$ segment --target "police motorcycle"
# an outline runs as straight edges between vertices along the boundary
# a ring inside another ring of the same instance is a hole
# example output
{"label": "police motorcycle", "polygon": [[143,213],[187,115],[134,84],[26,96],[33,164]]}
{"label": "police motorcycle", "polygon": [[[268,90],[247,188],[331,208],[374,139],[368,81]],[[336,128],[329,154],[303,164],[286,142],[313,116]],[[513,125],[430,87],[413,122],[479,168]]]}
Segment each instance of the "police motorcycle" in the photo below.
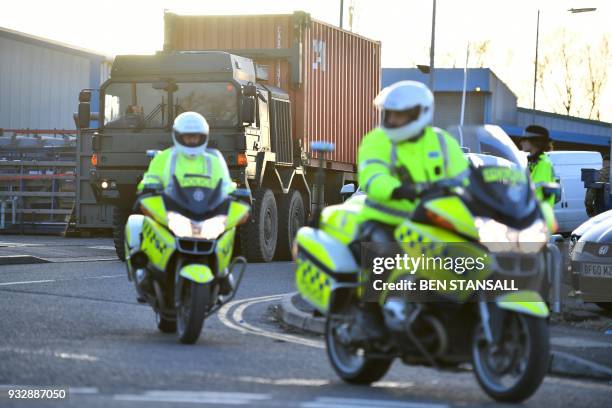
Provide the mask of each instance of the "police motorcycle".
{"label": "police motorcycle", "polygon": [[[410,294],[399,298],[389,291],[382,292],[375,301],[378,317],[366,303],[364,281],[373,275],[360,265],[359,221],[358,214],[364,200],[352,198],[342,204],[328,207],[318,213],[311,226],[302,227],[298,232],[293,250],[296,261],[296,285],[302,297],[326,317],[325,341],[328,359],[338,376],[348,383],[367,384],[380,380],[397,357],[407,364],[420,364],[443,369],[457,369],[470,363],[480,387],[496,401],[518,402],[529,398],[539,387],[548,369],[550,351],[547,303],[536,289],[505,292],[488,299],[475,290],[431,291],[426,294],[438,301],[410,300]],[[473,256],[482,256],[489,260],[488,267],[474,275],[464,274],[464,280],[490,279],[494,276],[528,276],[541,282],[546,269],[555,267],[546,255],[548,237],[556,228],[553,211],[550,205],[537,202],[525,168],[516,149],[505,158],[474,154],[470,156],[469,186],[440,183],[424,193],[412,216],[395,229],[394,237],[400,250],[416,257],[442,251],[453,242]],[[416,271],[415,275],[403,275],[395,270],[388,279],[393,280],[451,279],[446,270]],[[383,336],[369,335],[367,322],[373,319],[382,323]],[[323,143],[311,146],[321,156],[334,147]],[[559,185],[544,187],[545,194],[559,194]]]}
{"label": "police motorcycle", "polygon": [[134,282],[140,300],[149,304],[155,312],[158,330],[168,333],[178,332],[180,343],[193,344],[198,340],[205,319],[231,300],[239,287],[246,265],[246,259],[240,256],[232,257],[237,226],[246,222],[250,214],[250,206],[242,202],[250,197],[249,190],[237,189],[229,194],[225,192],[221,179],[215,188],[193,187],[182,187],[174,175],[173,180],[165,190],[159,185],[146,185],[134,208],[135,214],[130,215],[125,228],[126,260],[128,279]]}

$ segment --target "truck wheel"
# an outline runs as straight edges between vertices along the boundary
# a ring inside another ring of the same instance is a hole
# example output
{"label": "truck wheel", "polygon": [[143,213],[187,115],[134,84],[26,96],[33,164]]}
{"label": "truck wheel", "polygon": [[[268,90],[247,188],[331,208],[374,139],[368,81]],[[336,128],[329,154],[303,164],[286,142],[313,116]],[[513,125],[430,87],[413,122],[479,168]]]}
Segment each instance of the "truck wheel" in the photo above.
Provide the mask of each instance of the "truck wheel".
{"label": "truck wheel", "polygon": [[253,196],[254,202],[251,220],[240,229],[242,252],[250,262],[267,262],[271,261],[275,253],[278,233],[278,216],[276,203],[274,195],[270,189],[257,189]]}
{"label": "truck wheel", "polygon": [[295,190],[290,190],[288,194],[281,196],[279,207],[279,241],[277,247],[276,260],[291,260],[291,249],[298,229],[304,225],[305,221],[305,213],[303,201],[300,193]]}
{"label": "truck wheel", "polygon": [[121,261],[125,261],[125,248],[124,244],[125,232],[125,225],[130,214],[130,210],[116,206],[113,210],[112,224],[113,226],[113,239],[116,252],[117,256]]}

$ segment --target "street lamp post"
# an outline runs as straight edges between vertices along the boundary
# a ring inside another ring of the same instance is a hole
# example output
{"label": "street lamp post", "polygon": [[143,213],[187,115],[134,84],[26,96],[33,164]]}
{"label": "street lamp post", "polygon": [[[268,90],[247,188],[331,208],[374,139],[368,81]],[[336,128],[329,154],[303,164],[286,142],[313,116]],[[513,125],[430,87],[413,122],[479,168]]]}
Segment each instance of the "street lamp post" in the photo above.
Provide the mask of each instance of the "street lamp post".
{"label": "street lamp post", "polygon": [[[534,79],[533,94],[533,100],[532,107],[533,119],[535,123],[536,96],[537,83],[538,63],[538,53],[539,37],[540,15],[540,9],[538,9],[537,14],[536,34],[535,53]],[[587,8],[573,8],[566,10],[572,14],[584,13],[596,11],[598,9],[593,7],[589,7]],[[434,8],[435,11],[435,5]]]}
{"label": "street lamp post", "polygon": [[435,33],[436,11],[436,0],[433,0],[432,21],[431,35],[430,54],[430,62],[429,69],[430,67],[429,82],[429,87],[433,94],[434,91],[434,66],[435,44]]}

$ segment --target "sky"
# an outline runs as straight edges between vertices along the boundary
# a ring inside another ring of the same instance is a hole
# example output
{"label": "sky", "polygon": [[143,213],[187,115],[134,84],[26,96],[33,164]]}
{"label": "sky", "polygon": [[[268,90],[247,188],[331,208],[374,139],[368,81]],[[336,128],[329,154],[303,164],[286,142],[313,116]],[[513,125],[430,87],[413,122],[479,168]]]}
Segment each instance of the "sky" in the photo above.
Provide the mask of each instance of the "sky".
{"label": "sky", "polygon": [[[518,97],[519,106],[531,107],[532,97],[537,9],[540,9],[540,62],[548,56],[550,63],[537,95],[537,107],[542,110],[559,111],[564,74],[557,60],[562,40],[569,45],[571,84],[579,101],[573,105],[572,115],[589,117],[584,81],[586,77],[586,50],[589,45],[592,49],[593,59],[608,75],[600,105],[601,119],[612,123],[612,53],[604,59],[596,52],[603,37],[607,36],[612,50],[612,0],[437,0],[435,65],[439,67],[464,66],[468,41],[473,46],[468,66],[490,66]],[[1,0],[0,26],[63,42],[109,55],[153,53],[161,48],[163,41],[163,14],[165,9],[180,14],[238,14],[291,13],[296,10],[308,11],[314,18],[336,25],[339,21],[340,0],[222,0],[52,0]],[[348,8],[352,5],[354,10],[353,31],[382,42],[382,67],[413,67],[417,64],[428,64],[431,30],[432,0],[345,0],[344,25],[348,28]],[[473,50],[475,45],[489,40],[487,51],[479,60]],[[567,9],[597,6],[595,13],[571,14]]]}

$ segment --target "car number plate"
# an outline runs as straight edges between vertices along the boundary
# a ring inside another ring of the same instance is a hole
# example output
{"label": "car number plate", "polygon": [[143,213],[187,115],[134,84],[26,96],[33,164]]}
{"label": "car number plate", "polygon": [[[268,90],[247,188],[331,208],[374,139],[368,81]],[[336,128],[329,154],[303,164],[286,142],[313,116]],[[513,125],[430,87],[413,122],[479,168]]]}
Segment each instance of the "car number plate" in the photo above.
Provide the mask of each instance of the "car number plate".
{"label": "car number plate", "polygon": [[612,278],[612,264],[602,264],[588,263],[584,263],[582,269],[582,275],[591,277]]}

